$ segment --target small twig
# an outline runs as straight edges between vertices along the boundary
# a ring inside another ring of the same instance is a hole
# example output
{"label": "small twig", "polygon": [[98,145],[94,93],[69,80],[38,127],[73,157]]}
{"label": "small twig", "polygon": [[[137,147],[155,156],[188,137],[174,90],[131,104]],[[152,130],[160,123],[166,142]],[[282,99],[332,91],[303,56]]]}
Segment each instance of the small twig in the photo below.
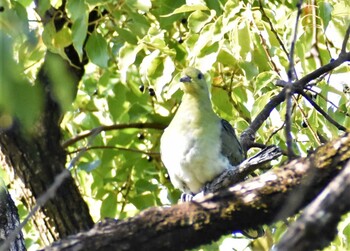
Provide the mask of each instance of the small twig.
{"label": "small twig", "polygon": [[276,30],[275,30],[273,25],[270,19],[267,15],[262,4],[262,2],[263,1],[259,0],[259,6],[263,16],[264,17],[266,18],[269,24],[271,30],[274,35],[275,33],[275,36],[279,43],[282,49],[285,53],[288,58],[289,56],[289,54],[283,43]]}
{"label": "small twig", "polygon": [[132,128],[145,129],[157,129],[161,130],[165,129],[166,125],[158,123],[132,123],[130,124],[122,124],[106,125],[100,126],[90,130],[91,131],[84,132],[66,141],[62,144],[62,147],[65,148],[75,143],[80,140],[90,136],[94,134],[96,132],[101,133],[99,132],[106,131],[115,130]]}
{"label": "small twig", "polygon": [[302,108],[297,101],[296,99],[295,102],[295,103],[297,107],[298,107],[304,121],[311,132],[311,133],[316,141],[317,141],[317,142],[320,146],[321,144],[320,140],[316,133],[311,126],[307,118],[307,117]]}
{"label": "small twig", "polygon": [[284,121],[281,126],[271,133],[271,136],[270,134],[266,141],[266,144],[270,141],[272,137],[278,133],[279,131],[283,129],[285,125],[285,121]]}
{"label": "small twig", "polygon": [[73,154],[77,153],[81,151],[88,151],[94,149],[109,149],[116,150],[127,151],[137,153],[144,154],[152,156],[156,156],[160,155],[159,152],[149,152],[136,149],[126,148],[122,147],[110,146],[90,146],[92,147],[87,147],[79,148],[73,151],[67,153],[69,154]]}
{"label": "small twig", "polygon": [[295,22],[294,33],[291,45],[289,56],[289,69],[287,75],[288,73],[288,79],[290,83],[295,79],[297,75],[295,70],[294,63],[294,53],[296,41],[297,40],[298,26],[301,13],[301,7],[303,2],[304,1],[300,0],[299,1],[297,4],[297,8],[298,8],[296,20]]}
{"label": "small twig", "polygon": [[331,101],[323,95],[321,94],[323,93],[318,93],[318,92],[312,89],[306,89],[309,91],[315,94],[321,98],[332,106],[336,109],[340,111],[337,111],[343,114],[348,117],[350,117],[350,113],[347,113],[349,112],[343,110],[339,110],[340,108],[340,107]]}
{"label": "small twig", "polygon": [[314,108],[320,113],[332,124],[337,128],[340,130],[345,131],[346,131],[346,129],[345,127],[341,125],[329,116],[320,106],[316,103],[303,91],[299,91],[299,92]]}
{"label": "small twig", "polygon": [[[262,34],[262,33],[257,26],[256,22],[255,21],[253,17],[251,21],[254,27],[256,33],[259,35],[261,42],[262,47],[269,61],[272,66],[273,70],[277,73],[278,76],[280,76],[280,69],[279,69],[274,61],[267,44],[266,40]],[[262,6],[261,0],[259,0],[260,5],[260,9],[261,7],[263,13],[265,13]],[[269,22],[271,21],[268,18]],[[277,33],[276,36],[278,36]],[[271,27],[271,22],[270,25]],[[273,27],[272,28],[273,30]]]}

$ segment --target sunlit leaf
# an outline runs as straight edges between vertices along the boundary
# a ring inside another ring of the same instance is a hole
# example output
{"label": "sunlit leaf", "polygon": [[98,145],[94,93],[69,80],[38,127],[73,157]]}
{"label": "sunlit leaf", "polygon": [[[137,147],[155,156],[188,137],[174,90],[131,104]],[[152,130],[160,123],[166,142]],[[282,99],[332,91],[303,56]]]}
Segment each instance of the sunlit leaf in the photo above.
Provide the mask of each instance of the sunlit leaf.
{"label": "sunlit leaf", "polygon": [[330,3],[326,2],[320,2],[318,3],[319,9],[319,16],[321,17],[323,26],[323,28],[325,31],[328,25],[331,19],[331,15],[333,8]]}
{"label": "sunlit leaf", "polygon": [[117,212],[117,199],[115,194],[111,193],[104,199],[103,199],[101,207],[101,216],[103,217],[107,217],[114,218]]}
{"label": "sunlit leaf", "polygon": [[198,4],[196,5],[184,5],[174,10],[173,12],[166,15],[162,15],[162,17],[168,17],[176,14],[195,11],[200,11],[209,10],[207,6]]}

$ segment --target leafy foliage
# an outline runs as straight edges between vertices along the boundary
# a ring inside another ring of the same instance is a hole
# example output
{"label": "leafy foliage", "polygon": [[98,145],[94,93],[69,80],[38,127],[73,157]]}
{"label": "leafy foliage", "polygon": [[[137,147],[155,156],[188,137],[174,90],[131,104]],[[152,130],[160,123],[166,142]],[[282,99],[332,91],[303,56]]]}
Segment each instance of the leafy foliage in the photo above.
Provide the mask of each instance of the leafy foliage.
{"label": "leafy foliage", "polygon": [[[84,49],[90,62],[75,97],[67,79],[61,74],[59,66],[53,62],[52,73],[57,82],[55,86],[56,97],[65,112],[61,125],[65,140],[102,125],[140,123],[151,123],[166,126],[175,112],[181,97],[178,84],[181,70],[190,64],[204,71],[212,84],[212,99],[214,108],[219,115],[231,122],[240,134],[256,116],[271,98],[281,90],[274,83],[279,79],[287,79],[288,60],[296,14],[296,1],[260,1],[244,0],[196,1],[192,4],[181,1],[160,0],[150,1],[137,0],[117,1],[87,0],[68,0],[65,7],[69,20],[60,28],[51,23],[31,21],[33,14],[32,1],[7,0],[2,3],[4,10],[0,15],[0,22],[3,28],[0,34],[0,54],[3,62],[0,85],[0,127],[9,127],[16,116],[30,130],[42,105],[42,91],[35,84],[35,76],[44,56],[45,50],[49,50],[65,57],[64,48],[72,43],[82,60]],[[130,217],[146,207],[176,203],[180,193],[172,188],[159,157],[159,140],[162,130],[136,127],[104,131],[92,138],[85,138],[66,146],[70,159],[85,146],[89,148],[72,172],[82,192],[90,206],[91,213],[96,221],[105,217],[121,218]],[[339,54],[346,28],[349,22],[350,4],[346,1],[318,1],[316,5],[304,4],[302,16],[297,37],[295,58],[297,73],[299,78],[327,63]],[[317,104],[339,123],[350,128],[349,109],[349,66],[345,65],[311,83],[309,94]],[[340,133],[304,99],[294,95],[292,136],[299,155],[303,155],[320,145],[323,141],[334,137]],[[256,141],[265,144],[275,144],[284,149],[286,141],[283,126],[286,107],[284,102],[272,112],[270,117],[258,131]],[[280,226],[272,226],[267,236],[251,244],[269,248],[281,236]],[[84,44],[88,31],[88,12],[94,8],[101,14],[95,30]],[[44,13],[50,8],[49,1],[39,1],[38,13]],[[335,241],[333,245],[348,248],[348,240],[344,237]],[[348,224],[341,227],[345,237],[349,229]],[[58,8],[61,1],[51,1],[51,5]]]}

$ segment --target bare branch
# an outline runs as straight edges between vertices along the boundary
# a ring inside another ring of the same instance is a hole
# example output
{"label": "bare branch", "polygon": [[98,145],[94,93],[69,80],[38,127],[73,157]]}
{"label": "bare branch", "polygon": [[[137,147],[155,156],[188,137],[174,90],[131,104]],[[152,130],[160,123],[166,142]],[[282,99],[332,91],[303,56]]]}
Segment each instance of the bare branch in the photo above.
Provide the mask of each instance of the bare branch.
{"label": "bare branch", "polygon": [[301,13],[302,0],[299,0],[298,4],[297,2],[297,13],[294,30],[294,33],[291,45],[289,56],[289,68],[287,73],[288,77],[288,82],[291,83],[297,77],[294,65],[294,56],[295,44],[297,39],[298,25]]}
{"label": "bare branch", "polygon": [[263,17],[265,17],[269,24],[271,30],[274,35],[275,33],[275,36],[279,43],[282,49],[285,53],[288,58],[289,56],[289,54],[282,41],[274,27],[270,19],[267,15],[262,4],[262,2],[263,1],[259,0],[259,4],[260,10],[262,13]]}
{"label": "bare branch", "polygon": [[145,129],[157,129],[161,130],[165,129],[166,125],[158,123],[131,123],[129,124],[124,124],[104,125],[100,126],[83,133],[80,134],[66,141],[62,144],[62,147],[65,148],[75,143],[80,140],[90,136],[93,134],[102,132],[103,131],[117,130],[124,129],[132,128]]}
{"label": "bare branch", "polygon": [[158,152],[150,152],[137,149],[127,148],[123,147],[111,146],[90,146],[92,147],[87,147],[79,148],[75,150],[68,153],[68,154],[72,154],[77,153],[81,151],[87,151],[95,149],[108,149],[124,151],[132,152],[141,154],[145,154],[151,156],[158,156],[161,154]]}
{"label": "bare branch", "polygon": [[[241,143],[245,152],[249,149],[254,141],[256,132],[266,120],[269,116],[273,109],[274,109],[279,105],[285,100],[286,91],[284,87],[279,94],[278,94],[269,101],[262,110],[252,122],[248,128],[241,134]],[[336,68],[345,62],[350,60],[350,52],[340,55],[338,58],[308,74],[293,83],[293,92],[297,92],[300,93],[310,81],[311,81]]]}

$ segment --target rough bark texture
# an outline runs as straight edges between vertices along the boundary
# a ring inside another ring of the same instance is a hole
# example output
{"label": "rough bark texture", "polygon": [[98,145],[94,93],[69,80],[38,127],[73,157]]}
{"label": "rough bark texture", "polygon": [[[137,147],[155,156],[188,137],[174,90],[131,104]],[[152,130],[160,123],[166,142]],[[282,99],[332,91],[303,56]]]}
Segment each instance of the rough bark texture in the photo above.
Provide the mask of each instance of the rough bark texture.
{"label": "rough bark texture", "polygon": [[327,246],[329,242],[333,240],[337,233],[337,224],[343,214],[350,210],[350,161],[348,161],[345,168],[322,192],[303,212],[297,221],[290,226],[287,232],[279,243],[275,246],[274,251],[292,251],[296,250],[301,251],[306,251],[318,249],[321,249]]}
{"label": "rough bark texture", "polygon": [[73,236],[55,243],[44,250],[182,250],[195,247],[200,244],[208,243],[232,231],[254,227],[258,225],[271,223],[296,213],[308,203],[338,174],[350,157],[350,133],[321,147],[306,158],[299,158],[276,169],[271,170],[260,176],[238,184],[226,190],[214,195],[211,194],[195,201],[183,203],[167,208],[151,208],[141,213],[137,216],[124,221],[107,221],[96,225],[90,231]]}
{"label": "rough bark texture", "polygon": [[[16,206],[15,205],[5,187],[3,187],[0,179],[0,246],[9,235],[19,224],[19,218]],[[8,249],[10,251],[21,251],[26,250],[24,243],[22,232],[16,238],[10,245]]]}

